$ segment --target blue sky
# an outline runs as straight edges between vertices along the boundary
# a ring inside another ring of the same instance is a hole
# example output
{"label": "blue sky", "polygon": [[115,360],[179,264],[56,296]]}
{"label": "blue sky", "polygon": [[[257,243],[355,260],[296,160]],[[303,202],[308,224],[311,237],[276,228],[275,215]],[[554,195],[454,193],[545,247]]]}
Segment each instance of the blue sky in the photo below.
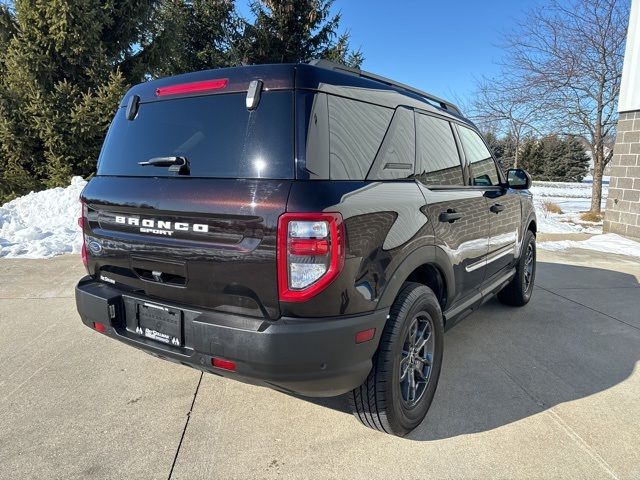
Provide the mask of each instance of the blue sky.
{"label": "blue sky", "polygon": [[[445,1],[423,0],[335,0],[333,10],[342,12],[341,29],[350,29],[352,46],[361,48],[365,56],[364,69],[408,84],[453,101],[457,98],[466,99],[472,94],[476,78],[496,76],[499,70],[497,64],[502,54],[499,44],[505,31],[509,30],[514,21],[522,18],[524,12],[538,2],[513,0],[492,0],[488,2],[476,0],[451,0]],[[236,0],[240,11],[245,11],[243,0]]]}

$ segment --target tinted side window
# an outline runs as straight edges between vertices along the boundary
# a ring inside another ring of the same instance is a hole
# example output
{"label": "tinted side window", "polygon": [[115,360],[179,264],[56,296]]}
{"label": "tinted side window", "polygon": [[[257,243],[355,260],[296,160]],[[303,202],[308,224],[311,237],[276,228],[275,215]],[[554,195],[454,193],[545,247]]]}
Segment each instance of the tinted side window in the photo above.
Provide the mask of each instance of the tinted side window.
{"label": "tinted side window", "polygon": [[381,144],[394,112],[392,109],[369,104],[362,102],[329,95],[328,100],[329,122],[330,162],[330,178],[337,180],[364,180],[374,160],[375,155]]}
{"label": "tinted side window", "polygon": [[473,185],[480,186],[488,186],[497,185],[500,183],[496,165],[489,151],[480,136],[472,130],[465,127],[460,127],[459,131],[463,147],[466,157],[470,164]]}
{"label": "tinted side window", "polygon": [[459,155],[450,123],[441,119],[421,114],[416,114],[416,141],[417,145],[416,164],[416,178],[426,185],[464,185],[463,173]]}
{"label": "tinted side window", "polygon": [[367,178],[369,180],[383,180],[404,179],[413,177],[414,171],[415,147],[415,131],[413,111],[399,106],[396,110]]}

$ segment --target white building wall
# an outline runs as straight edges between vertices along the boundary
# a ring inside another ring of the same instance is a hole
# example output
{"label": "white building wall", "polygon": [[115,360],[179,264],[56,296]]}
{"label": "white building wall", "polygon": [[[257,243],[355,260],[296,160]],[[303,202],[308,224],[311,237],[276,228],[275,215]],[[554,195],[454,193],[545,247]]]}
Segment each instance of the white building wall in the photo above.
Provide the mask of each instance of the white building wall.
{"label": "white building wall", "polygon": [[637,111],[640,110],[640,0],[632,0],[632,4],[629,25],[622,78],[618,109],[621,112]]}
{"label": "white building wall", "polygon": [[640,239],[640,0],[633,0],[629,25],[619,105],[620,114],[617,125],[617,132],[613,158],[611,162],[611,177],[602,231],[615,233]]}

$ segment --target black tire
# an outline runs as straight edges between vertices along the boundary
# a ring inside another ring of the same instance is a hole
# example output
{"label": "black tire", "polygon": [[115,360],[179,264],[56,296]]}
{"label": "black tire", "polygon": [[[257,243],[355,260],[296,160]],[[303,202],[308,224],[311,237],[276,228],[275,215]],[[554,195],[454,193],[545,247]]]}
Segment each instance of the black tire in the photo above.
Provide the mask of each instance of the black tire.
{"label": "black tire", "polygon": [[[390,315],[383,332],[378,349],[374,357],[372,370],[363,384],[347,394],[349,404],[355,417],[366,426],[384,432],[403,437],[422,422],[432,402],[436,389],[442,364],[444,331],[442,313],[438,300],[432,290],[422,284],[414,283],[405,283],[390,310]],[[405,369],[404,380],[401,381],[401,368]],[[412,389],[411,378],[413,378],[413,399],[411,395]],[[426,377],[426,381],[423,386],[421,379]],[[420,343],[424,346],[417,351]]]}
{"label": "black tire", "polygon": [[525,306],[529,301],[533,291],[536,269],[536,241],[534,233],[528,229],[523,242],[522,251],[516,267],[516,274],[512,281],[499,292],[497,296],[500,301],[504,304],[512,306]]}

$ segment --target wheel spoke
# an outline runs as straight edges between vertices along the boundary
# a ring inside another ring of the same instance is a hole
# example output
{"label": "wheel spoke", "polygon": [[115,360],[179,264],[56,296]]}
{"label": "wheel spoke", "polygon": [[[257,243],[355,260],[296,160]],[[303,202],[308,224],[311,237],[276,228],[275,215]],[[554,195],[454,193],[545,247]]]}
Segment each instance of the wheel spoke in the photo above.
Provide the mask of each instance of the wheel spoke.
{"label": "wheel spoke", "polygon": [[415,374],[412,368],[409,374],[409,397],[408,399],[411,403],[415,400],[416,396],[416,389]]}
{"label": "wheel spoke", "polygon": [[410,333],[410,344],[411,346],[415,346],[417,340],[418,328],[417,320],[416,319],[412,325]]}
{"label": "wheel spoke", "polygon": [[424,365],[427,366],[431,366],[431,360],[427,357],[423,357],[417,356],[416,359],[418,361]]}
{"label": "wheel spoke", "polygon": [[400,370],[401,374],[400,377],[400,381],[402,381],[405,379],[408,372],[410,368],[410,365],[408,357],[406,357],[401,360],[400,365]]}
{"label": "wheel spoke", "polygon": [[422,369],[423,368],[417,368],[416,367],[415,372],[425,383],[427,380],[427,378],[424,373]]}
{"label": "wheel spoke", "polygon": [[422,339],[418,344],[416,347],[416,351],[419,352],[424,348],[428,341],[431,335],[430,333],[429,333],[426,338],[422,338]]}

